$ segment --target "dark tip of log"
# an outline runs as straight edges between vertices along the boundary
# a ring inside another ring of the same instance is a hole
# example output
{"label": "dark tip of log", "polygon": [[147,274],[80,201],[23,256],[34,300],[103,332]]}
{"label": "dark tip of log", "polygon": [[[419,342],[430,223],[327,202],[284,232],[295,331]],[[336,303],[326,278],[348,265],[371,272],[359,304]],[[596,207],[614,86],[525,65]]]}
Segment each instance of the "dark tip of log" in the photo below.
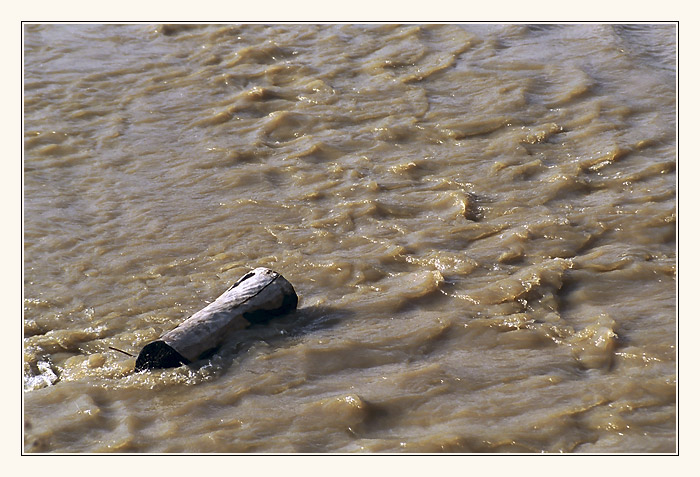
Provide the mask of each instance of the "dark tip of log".
{"label": "dark tip of log", "polygon": [[150,369],[159,369],[164,368],[177,367],[183,364],[189,364],[189,361],[181,355],[174,349],[163,341],[158,340],[151,343],[145,346],[138,355],[135,365],[135,372]]}
{"label": "dark tip of log", "polygon": [[293,289],[291,293],[284,296],[283,302],[278,312],[280,314],[285,314],[296,310],[298,303],[298,297]]}

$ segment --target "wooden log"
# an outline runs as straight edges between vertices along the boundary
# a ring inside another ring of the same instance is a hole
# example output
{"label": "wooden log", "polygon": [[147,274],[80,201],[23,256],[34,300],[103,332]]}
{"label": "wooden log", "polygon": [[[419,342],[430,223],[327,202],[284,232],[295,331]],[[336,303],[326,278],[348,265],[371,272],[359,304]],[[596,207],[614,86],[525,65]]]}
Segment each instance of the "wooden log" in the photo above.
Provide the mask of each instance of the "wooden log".
{"label": "wooden log", "polygon": [[292,285],[278,273],[263,267],[248,272],[213,302],[187,319],[174,329],[162,335],[160,339],[145,345],[136,359],[135,371],[173,367],[191,363],[220,345],[231,333],[245,328],[252,323],[263,323],[275,316],[287,313],[296,309],[298,298]]}

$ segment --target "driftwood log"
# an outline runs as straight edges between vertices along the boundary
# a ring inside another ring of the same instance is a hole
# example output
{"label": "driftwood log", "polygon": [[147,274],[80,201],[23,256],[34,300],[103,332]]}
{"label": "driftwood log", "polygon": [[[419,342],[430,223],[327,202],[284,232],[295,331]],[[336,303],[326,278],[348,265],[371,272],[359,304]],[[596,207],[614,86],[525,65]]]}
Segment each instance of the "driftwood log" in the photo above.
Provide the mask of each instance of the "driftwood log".
{"label": "driftwood log", "polygon": [[160,339],[147,344],[138,355],[135,365],[135,371],[174,367],[193,362],[205,354],[217,348],[231,333],[245,328],[252,323],[264,323],[273,317],[295,310],[298,302],[298,298],[292,285],[278,273],[263,267],[248,272],[213,302],[187,319],[174,329],[162,335]]}

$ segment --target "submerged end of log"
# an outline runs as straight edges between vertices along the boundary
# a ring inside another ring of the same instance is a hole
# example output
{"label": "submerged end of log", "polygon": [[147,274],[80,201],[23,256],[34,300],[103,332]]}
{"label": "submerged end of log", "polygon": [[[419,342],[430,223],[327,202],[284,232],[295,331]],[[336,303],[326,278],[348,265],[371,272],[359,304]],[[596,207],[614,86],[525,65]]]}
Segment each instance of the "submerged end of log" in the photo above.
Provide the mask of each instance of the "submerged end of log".
{"label": "submerged end of log", "polygon": [[188,364],[191,362],[183,357],[173,348],[163,341],[159,340],[148,344],[142,349],[137,358],[134,369],[137,372],[148,369],[160,369],[173,367],[177,367],[183,364]]}

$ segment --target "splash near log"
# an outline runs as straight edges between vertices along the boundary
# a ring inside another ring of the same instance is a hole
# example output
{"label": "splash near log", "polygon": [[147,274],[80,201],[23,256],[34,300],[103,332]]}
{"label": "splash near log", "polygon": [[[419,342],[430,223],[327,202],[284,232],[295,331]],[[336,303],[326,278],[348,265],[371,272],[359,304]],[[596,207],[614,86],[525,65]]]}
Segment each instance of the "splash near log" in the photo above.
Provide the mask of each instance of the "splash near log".
{"label": "splash near log", "polygon": [[160,339],[147,344],[138,355],[135,365],[135,371],[174,367],[193,362],[219,346],[231,333],[245,328],[253,323],[264,323],[272,318],[295,310],[299,299],[292,285],[280,274],[272,270],[261,267],[248,272],[213,302],[187,319],[174,329],[162,335]]}

